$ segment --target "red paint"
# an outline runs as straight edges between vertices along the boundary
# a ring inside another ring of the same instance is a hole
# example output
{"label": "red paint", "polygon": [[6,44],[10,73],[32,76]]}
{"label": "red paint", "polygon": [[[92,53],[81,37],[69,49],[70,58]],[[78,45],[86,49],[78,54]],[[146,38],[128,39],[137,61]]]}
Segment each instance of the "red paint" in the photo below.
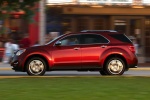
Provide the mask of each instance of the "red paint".
{"label": "red paint", "polygon": [[81,67],[81,50],[74,50],[74,48],[78,47],[76,46],[62,46],[60,47],[54,47],[52,52],[50,52],[48,53],[52,53],[53,61],[53,66],[57,67],[61,66],[60,67],[66,66],[71,64],[72,66],[76,66]]}
{"label": "red paint", "polygon": [[1,61],[4,55],[5,49],[4,48],[0,48],[0,57]]}
{"label": "red paint", "polygon": [[14,14],[16,15],[13,15],[14,18],[20,18],[20,15]]}

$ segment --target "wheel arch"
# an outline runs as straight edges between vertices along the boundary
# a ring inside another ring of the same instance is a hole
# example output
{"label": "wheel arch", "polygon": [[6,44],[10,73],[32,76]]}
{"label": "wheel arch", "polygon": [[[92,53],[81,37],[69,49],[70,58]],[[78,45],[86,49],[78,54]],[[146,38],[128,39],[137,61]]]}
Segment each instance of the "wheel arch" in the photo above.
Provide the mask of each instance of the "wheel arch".
{"label": "wheel arch", "polygon": [[117,57],[122,59],[124,61],[126,70],[128,69],[127,59],[126,61],[125,57],[121,56],[123,55],[117,54],[112,54],[108,56],[107,56],[105,60],[104,59],[103,67],[104,67],[108,60],[113,57]]}
{"label": "wheel arch", "polygon": [[31,55],[26,59],[24,68],[23,69],[24,73],[26,70],[26,65],[29,60],[34,57],[39,57],[43,59],[45,61],[46,65],[46,70],[49,70],[49,65],[48,60],[42,55],[38,54],[35,54]]}

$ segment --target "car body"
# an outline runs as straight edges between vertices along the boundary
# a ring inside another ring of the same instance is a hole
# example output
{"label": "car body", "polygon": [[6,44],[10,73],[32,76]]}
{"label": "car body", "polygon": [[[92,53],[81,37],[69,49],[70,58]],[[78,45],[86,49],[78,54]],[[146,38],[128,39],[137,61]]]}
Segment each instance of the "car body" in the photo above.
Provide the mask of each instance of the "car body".
{"label": "car body", "polygon": [[135,54],[135,49],[132,43],[125,35],[112,30],[85,30],[78,33],[74,33],[64,34],[44,45],[40,46],[31,47],[17,51],[14,55],[11,62],[11,65],[15,71],[20,71],[27,72],[29,76],[30,75],[44,75],[45,71],[63,70],[67,70],[88,71],[98,71],[103,75],[121,75],[130,68],[134,68],[137,67],[138,62],[137,58]]}

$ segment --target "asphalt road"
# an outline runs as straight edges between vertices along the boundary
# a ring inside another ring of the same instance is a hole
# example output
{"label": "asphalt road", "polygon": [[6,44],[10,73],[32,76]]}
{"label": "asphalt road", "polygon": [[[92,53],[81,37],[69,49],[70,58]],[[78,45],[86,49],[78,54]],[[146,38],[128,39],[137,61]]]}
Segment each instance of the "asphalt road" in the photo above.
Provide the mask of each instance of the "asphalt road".
{"label": "asphalt road", "polygon": [[[49,72],[46,72],[44,76],[48,76],[52,77],[50,76],[55,77],[53,76],[58,77],[63,77],[63,76],[67,77],[82,76],[102,76],[98,73],[100,72],[94,71],[96,72],[90,72],[84,71],[86,72],[71,71],[53,71]],[[4,64],[0,63],[0,76],[28,76],[26,72],[16,72],[13,70],[12,70],[10,65],[8,64]],[[131,69],[123,74],[123,76],[149,76],[150,78],[150,67],[141,67],[137,68]]]}
{"label": "asphalt road", "polygon": [[[57,76],[55,77],[60,76],[69,76],[67,77],[72,76],[102,76],[98,73],[100,72],[84,72],[70,71],[54,71],[50,72],[46,72],[44,76]],[[136,70],[130,70],[126,72],[122,75],[125,76],[150,76],[150,70],[146,71],[147,70],[140,70],[142,71]],[[29,76],[25,73],[27,72],[16,72],[12,70],[6,70],[2,71],[1,69],[0,74],[0,76]]]}

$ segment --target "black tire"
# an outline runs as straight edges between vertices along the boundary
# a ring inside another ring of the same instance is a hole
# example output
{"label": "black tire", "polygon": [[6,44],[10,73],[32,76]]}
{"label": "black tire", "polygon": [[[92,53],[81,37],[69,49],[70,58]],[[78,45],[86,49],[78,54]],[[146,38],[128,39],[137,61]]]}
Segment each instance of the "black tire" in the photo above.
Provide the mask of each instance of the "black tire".
{"label": "black tire", "polygon": [[[34,76],[41,76],[45,74],[46,70],[46,63],[42,58],[38,57],[34,57],[32,58],[27,62],[26,66],[26,70],[27,74],[31,76],[31,75]],[[38,73],[38,71],[39,71],[39,72]]]}
{"label": "black tire", "polygon": [[125,71],[125,67],[126,69],[125,63],[121,58],[117,57],[113,57],[108,60],[107,61],[104,67],[104,71],[105,71],[107,75],[122,75]]}
{"label": "black tire", "polygon": [[107,75],[105,71],[103,70],[101,70],[99,71],[101,75]]}

